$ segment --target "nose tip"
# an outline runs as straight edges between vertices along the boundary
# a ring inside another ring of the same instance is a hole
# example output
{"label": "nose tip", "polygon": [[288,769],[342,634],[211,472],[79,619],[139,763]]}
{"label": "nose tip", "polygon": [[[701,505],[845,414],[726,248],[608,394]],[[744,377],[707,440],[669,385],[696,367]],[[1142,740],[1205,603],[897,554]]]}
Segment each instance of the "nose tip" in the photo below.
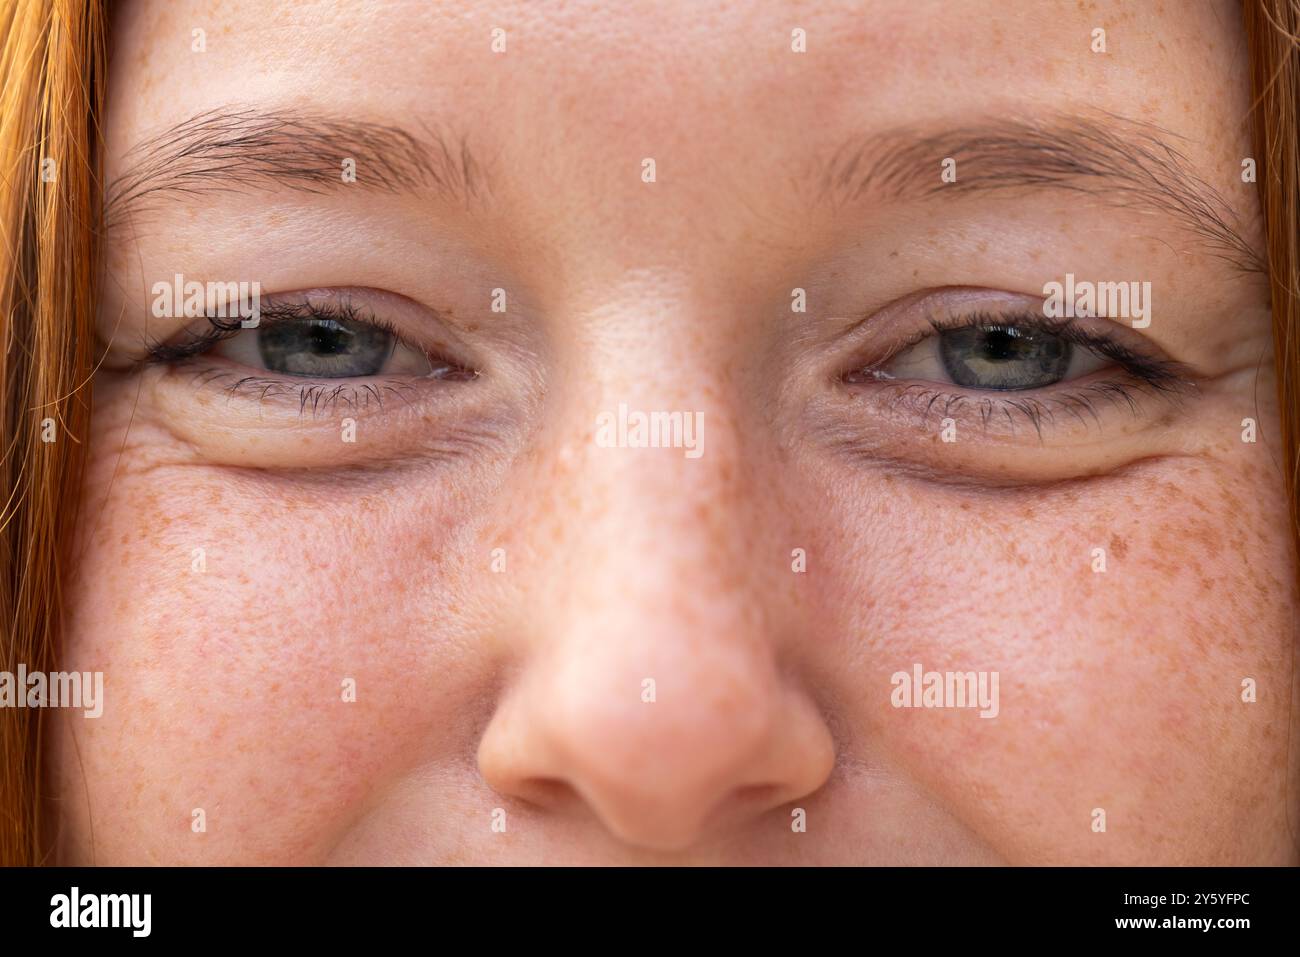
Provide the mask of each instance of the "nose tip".
{"label": "nose tip", "polygon": [[479,758],[482,775],[498,791],[520,797],[553,814],[583,806],[616,839],[634,847],[663,852],[685,851],[820,787],[834,759],[828,730],[806,700],[768,682],[731,683],[707,696],[696,687],[689,698],[674,698],[671,687],[652,702],[643,701],[638,682],[628,682],[621,693],[608,694],[594,688],[557,697],[559,684],[551,684],[549,707],[538,709],[537,686],[502,703],[481,743]]}

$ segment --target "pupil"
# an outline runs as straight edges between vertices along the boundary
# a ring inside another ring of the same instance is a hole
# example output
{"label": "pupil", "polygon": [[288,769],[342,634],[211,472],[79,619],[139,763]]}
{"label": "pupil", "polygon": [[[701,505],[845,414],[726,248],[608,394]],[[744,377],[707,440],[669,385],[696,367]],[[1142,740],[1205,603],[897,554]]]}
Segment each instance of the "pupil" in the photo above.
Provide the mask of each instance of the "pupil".
{"label": "pupil", "polygon": [[991,360],[1004,361],[1014,357],[1020,350],[1018,341],[1016,337],[1003,330],[990,330],[985,341],[985,353]]}
{"label": "pupil", "polygon": [[313,324],[310,335],[310,339],[312,351],[321,355],[332,355],[344,353],[347,349],[351,336],[336,323],[321,323]]}

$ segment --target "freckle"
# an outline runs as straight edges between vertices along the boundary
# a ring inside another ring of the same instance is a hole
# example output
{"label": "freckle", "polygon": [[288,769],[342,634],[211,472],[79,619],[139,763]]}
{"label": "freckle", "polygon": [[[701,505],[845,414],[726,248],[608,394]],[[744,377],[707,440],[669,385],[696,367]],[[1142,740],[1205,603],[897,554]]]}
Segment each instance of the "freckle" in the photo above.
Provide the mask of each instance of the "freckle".
{"label": "freckle", "polygon": [[899,251],[895,250],[890,253],[889,258],[897,258],[899,255]]}
{"label": "freckle", "polygon": [[1110,551],[1117,557],[1122,559],[1126,556],[1128,549],[1127,543],[1123,538],[1116,534],[1112,534],[1109,545]]}

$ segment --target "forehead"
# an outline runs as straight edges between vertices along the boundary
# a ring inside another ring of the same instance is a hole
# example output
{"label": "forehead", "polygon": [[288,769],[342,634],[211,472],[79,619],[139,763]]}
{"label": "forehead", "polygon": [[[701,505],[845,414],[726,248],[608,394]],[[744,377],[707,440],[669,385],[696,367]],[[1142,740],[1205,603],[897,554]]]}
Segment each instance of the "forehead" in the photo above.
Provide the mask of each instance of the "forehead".
{"label": "forehead", "polygon": [[[206,110],[233,105],[309,111],[426,129],[468,144],[492,178],[492,192],[520,217],[589,236],[599,225],[613,238],[643,229],[648,220],[682,225],[703,207],[752,210],[789,201],[795,185],[853,144],[899,129],[929,130],[976,120],[1107,111],[1168,130],[1207,181],[1236,174],[1246,143],[1242,120],[1248,98],[1241,30],[1233,4],[1192,0],[1171,4],[889,0],[845,4],[597,2],[294,4],[136,0],[117,8],[108,118],[109,179],[122,169],[130,146]],[[659,190],[637,190],[645,159],[654,159]]]}
{"label": "forehead", "polygon": [[[1234,5],[1200,0],[1167,4],[1012,2],[1005,0],[871,0],[841,4],[646,2],[572,2],[468,3],[266,4],[256,0],[134,0],[118,7],[115,76],[143,98],[137,113],[174,113],[240,92],[244,97],[307,97],[331,101],[344,110],[466,117],[483,126],[534,129],[563,117],[580,129],[664,139],[735,138],[737,119],[817,132],[896,123],[917,113],[958,118],[973,105],[1026,107],[1047,96],[1179,125],[1220,99],[1228,75],[1238,73],[1240,32]],[[1093,52],[1093,30],[1106,30],[1106,53]],[[806,53],[791,50],[794,30],[806,33]],[[195,30],[204,30],[205,52],[192,49]],[[494,30],[504,30],[505,51],[493,50]]]}
{"label": "forehead", "polygon": [[[623,138],[678,145],[765,142],[764,130],[802,131],[811,138],[909,121],[918,114],[956,120],[972,109],[1030,109],[1049,97],[1056,106],[1099,106],[1182,131],[1237,86],[1240,29],[1234,5],[1195,1],[1159,4],[875,0],[848,4],[597,2],[277,4],[273,10],[260,0],[136,0],[119,8],[113,78],[139,99],[122,119],[142,127],[147,116],[172,117],[230,99],[328,102],[343,112],[452,118],[493,132],[498,141],[537,135],[554,123],[586,147]],[[1093,52],[1093,30],[1106,30],[1106,53]],[[795,29],[806,33],[806,53],[791,50]],[[505,52],[493,51],[493,30],[504,30]],[[204,52],[193,50],[195,30],[204,30]]]}

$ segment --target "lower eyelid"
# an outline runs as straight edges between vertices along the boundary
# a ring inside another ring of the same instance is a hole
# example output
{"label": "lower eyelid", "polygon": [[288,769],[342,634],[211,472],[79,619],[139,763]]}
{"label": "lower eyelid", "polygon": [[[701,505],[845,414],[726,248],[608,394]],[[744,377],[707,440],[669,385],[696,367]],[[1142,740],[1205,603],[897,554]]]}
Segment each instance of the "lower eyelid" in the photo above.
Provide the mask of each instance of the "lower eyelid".
{"label": "lower eyelid", "polygon": [[1133,421],[1142,417],[1145,403],[1154,400],[1177,403],[1181,398],[1195,392],[1194,384],[1184,383],[1184,388],[1162,388],[1118,371],[1109,377],[1086,376],[1041,389],[996,391],[966,390],[948,383],[880,379],[843,383],[844,388],[860,397],[870,397],[885,415],[908,417],[915,427],[937,432],[945,419],[973,424],[987,434],[1028,434],[1042,437],[1047,429],[1062,425],[1096,432],[1104,428],[1106,418],[1118,413]]}
{"label": "lower eyelid", "polygon": [[[1058,403],[1070,393],[1036,397],[1053,412],[1056,425],[1044,419],[1040,432],[1022,412],[1002,401],[991,400],[988,423],[982,422],[978,396],[954,396],[951,391],[933,384],[892,384],[825,390],[807,398],[798,417],[798,436],[845,470],[846,482],[883,472],[906,479],[978,490],[1104,477],[1142,460],[1173,456],[1195,458],[1185,442],[1194,420],[1188,414],[1174,415],[1168,403],[1151,401],[1137,414],[1119,413],[1109,402],[1097,407],[1101,422],[1082,425]],[[944,412],[950,413],[952,423],[944,423]],[[897,395],[905,388],[910,396]]]}
{"label": "lower eyelid", "polygon": [[[391,468],[473,468],[496,459],[517,440],[517,411],[484,383],[482,388],[419,387],[414,397],[402,389],[399,397],[383,391],[383,386],[400,384],[377,378],[366,383],[380,389],[384,404],[381,410],[371,396],[368,406],[354,410],[345,402],[320,391],[328,385],[331,392],[341,384],[305,383],[309,398],[320,397],[314,408],[309,400],[302,409],[299,391],[285,393],[285,382],[234,371],[224,364],[205,367],[152,366],[140,371],[139,402],[156,426],[170,433],[178,450],[203,466],[248,468],[260,476],[282,473],[286,476],[332,475],[342,470],[374,469],[379,476]],[[270,385],[282,393],[261,400],[260,391]]]}
{"label": "lower eyelid", "polygon": [[217,365],[210,361],[188,369],[172,368],[172,373],[185,373],[192,387],[201,390],[214,390],[232,401],[244,401],[284,408],[310,418],[331,418],[346,414],[377,413],[394,404],[408,405],[417,402],[427,390],[452,381],[431,376],[415,377],[378,376],[348,379],[316,379],[267,373],[232,363]]}

